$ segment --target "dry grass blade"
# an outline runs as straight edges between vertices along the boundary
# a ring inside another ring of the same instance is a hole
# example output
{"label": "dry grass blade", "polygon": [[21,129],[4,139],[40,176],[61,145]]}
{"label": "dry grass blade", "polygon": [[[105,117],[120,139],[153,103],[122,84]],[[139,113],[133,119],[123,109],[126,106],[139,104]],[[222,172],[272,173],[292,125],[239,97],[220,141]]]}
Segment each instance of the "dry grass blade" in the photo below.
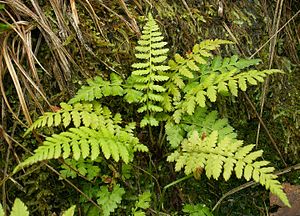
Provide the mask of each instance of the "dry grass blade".
{"label": "dry grass blade", "polygon": [[[277,0],[277,2],[274,16],[273,21],[271,32],[269,34],[271,37],[274,33],[275,35],[270,42],[269,51],[269,70],[272,67],[275,53],[275,48],[277,41],[277,30],[279,29],[280,19],[281,21],[281,16],[283,5],[284,0]],[[262,117],[264,107],[266,96],[269,81],[269,77],[267,77],[263,85],[263,89],[261,99],[260,113],[260,117]],[[256,146],[258,146],[259,139],[260,133],[261,124],[259,122],[257,130],[256,142]]]}
{"label": "dry grass blade", "polygon": [[109,41],[106,37],[101,28],[104,24],[99,22],[100,18],[97,15],[94,9],[93,8],[93,7],[88,0],[85,0],[85,2],[86,4],[83,3],[83,5],[87,11],[90,15],[96,25],[96,26],[98,30],[102,36],[106,41]]}
{"label": "dry grass blade", "polygon": [[[3,41],[2,46],[3,54],[1,57],[5,63],[6,67],[3,66],[2,74],[2,78],[4,78],[7,68],[13,81],[15,88],[17,92],[20,103],[26,120],[29,125],[32,123],[29,111],[29,109],[25,100],[25,93],[24,88],[30,94],[32,99],[34,100],[34,104],[43,112],[43,109],[41,105],[34,92],[35,91],[39,93],[49,106],[51,106],[47,99],[43,91],[43,89],[39,79],[35,65],[35,59],[37,59],[33,53],[32,49],[31,38],[31,26],[28,26],[28,22],[19,22],[15,21],[11,15],[6,10],[6,12],[13,21],[14,23],[10,25],[12,32],[6,33],[3,37]],[[1,91],[6,105],[16,120],[21,121],[14,112],[10,105],[8,100],[5,95],[5,89],[1,78]],[[33,80],[31,77],[26,71],[28,71],[21,65],[24,65],[24,59],[26,59],[32,74]],[[13,37],[13,35],[13,31],[18,35]],[[32,91],[30,85],[34,87],[34,91]],[[21,75],[17,72],[21,70]],[[8,41],[11,41],[11,44],[8,44]],[[1,19],[6,23],[6,20]],[[22,79],[22,82],[19,81]]]}
{"label": "dry grass blade", "polygon": [[[18,0],[8,0],[7,3],[15,12],[15,13],[19,13],[30,17],[37,22],[38,26],[44,37],[44,38],[52,52],[56,62],[58,63],[62,71],[62,74],[56,74],[55,77],[59,78],[57,80],[62,91],[66,89],[66,81],[71,80],[71,69],[70,62],[79,67],[72,58],[68,52],[62,44],[60,39],[52,30],[52,28],[48,21],[43,12],[35,0],[30,1],[35,9],[35,12],[29,9],[22,1]],[[53,73],[59,73],[59,71],[53,70]]]}
{"label": "dry grass blade", "polygon": [[[6,70],[3,65],[2,63],[0,66],[0,89],[2,97],[2,114],[4,117],[5,110],[4,106],[7,105],[6,106],[10,112],[13,116],[15,120],[19,122],[23,127],[27,127],[26,124],[24,124],[22,120],[21,121],[16,113],[15,113],[10,105],[8,98],[6,96],[6,92],[3,84],[4,82],[2,78],[4,75],[4,71]],[[3,55],[3,54],[0,57],[1,59]]]}
{"label": "dry grass blade", "polygon": [[[17,74],[13,64],[10,57],[8,53],[7,47],[7,43],[8,37],[5,37],[3,41],[2,51],[3,55],[6,65],[14,84],[22,109],[22,110],[27,121],[30,125],[32,124],[32,120],[30,116],[29,110],[27,106],[22,88]],[[9,34],[8,35],[9,37]]]}

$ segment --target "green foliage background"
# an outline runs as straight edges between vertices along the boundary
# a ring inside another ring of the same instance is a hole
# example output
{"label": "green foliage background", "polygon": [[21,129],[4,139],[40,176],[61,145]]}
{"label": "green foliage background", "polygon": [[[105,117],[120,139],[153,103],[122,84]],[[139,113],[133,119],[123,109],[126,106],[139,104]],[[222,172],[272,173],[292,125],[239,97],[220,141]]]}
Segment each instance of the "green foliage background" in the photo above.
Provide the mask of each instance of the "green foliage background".
{"label": "green foliage background", "polygon": [[[219,5],[217,0],[205,1],[150,1],[123,1],[119,0],[109,1],[76,1],[76,7],[79,19],[79,31],[68,17],[72,7],[66,3],[58,7],[66,23],[60,23],[55,4],[50,1],[19,1],[38,15],[36,19],[20,9],[13,1],[7,1],[6,9],[19,21],[27,21],[34,26],[28,29],[32,32],[31,39],[36,46],[40,37],[42,42],[37,50],[37,57],[49,74],[44,73],[37,64],[37,77],[51,106],[57,106],[60,102],[68,100],[88,77],[100,75],[107,80],[112,67],[121,77],[127,77],[132,70],[130,66],[135,60],[133,49],[136,45],[140,29],[148,11],[151,10],[160,24],[172,56],[176,53],[184,54],[191,51],[194,44],[204,39],[222,38],[238,42],[234,50],[222,50],[223,54],[237,53],[241,55],[250,56],[272,36],[271,24],[275,13],[276,2],[267,1],[226,1],[222,18],[218,13]],[[19,176],[13,176],[11,180],[3,174],[11,174],[13,169],[25,155],[24,150],[13,139],[33,151],[39,144],[33,138],[24,140],[22,136],[25,130],[21,123],[14,120],[2,98],[1,105],[1,162],[1,200],[11,206],[16,195],[25,202],[33,215],[47,215],[67,209],[77,196],[77,192],[65,182],[58,180],[57,175],[42,165],[37,165]],[[273,67],[283,69],[286,73],[270,80],[263,117],[287,163],[291,165],[299,162],[299,111],[299,80],[298,75],[300,62],[299,31],[299,17],[297,17],[279,33],[276,43]],[[125,174],[127,169],[135,169],[134,175],[129,175],[125,182],[132,188],[132,194],[124,204],[138,200],[135,195],[147,190],[155,191],[159,194],[159,187],[166,185],[179,177],[172,171],[172,165],[164,168],[166,153],[164,149],[152,155],[137,155],[140,163],[135,165],[140,168],[121,168]],[[205,176],[200,179],[200,186],[194,189],[199,182],[195,180],[183,182],[165,193],[165,198],[171,201],[163,210],[171,214],[181,210],[181,202],[190,202],[191,204],[204,203],[210,207],[227,191],[240,184],[233,180],[229,184],[222,182],[208,181]],[[238,129],[238,136],[248,143],[255,143],[258,122],[255,114],[244,96],[240,94],[239,101],[223,99],[220,104],[221,116],[226,115],[233,126]],[[249,215],[264,215],[265,209],[263,202],[267,202],[268,194],[263,191],[247,189],[225,200],[219,212],[220,216],[230,212],[231,215],[238,215],[242,212]],[[12,76],[2,67],[1,81],[6,91],[1,93],[2,97],[6,95],[13,110],[21,121],[26,124],[26,119],[19,105],[19,97],[12,83]],[[41,16],[34,7],[33,2],[39,6],[54,34],[61,39],[62,46],[66,51],[69,64],[63,64],[61,55],[55,52],[49,42],[52,38],[47,34],[47,30],[38,22]],[[25,99],[31,118],[36,119],[42,112],[52,110],[41,96],[33,97],[28,90]],[[265,158],[273,163],[278,168],[284,167],[264,130],[261,130],[259,148],[265,149]],[[283,14],[280,20],[280,27],[299,10],[297,1],[289,0],[283,6]],[[128,113],[127,119],[134,119],[137,113],[116,100],[107,99],[104,103],[116,108],[115,112]],[[247,92],[258,111],[262,91],[260,87],[249,88]],[[6,27],[0,29],[1,43],[7,38],[9,46],[17,34]],[[270,54],[268,44],[255,57],[262,59],[262,67],[267,68]],[[108,176],[101,176],[102,179],[118,180],[118,173],[112,168],[105,171]],[[297,177],[298,171],[283,178],[293,183],[299,183]],[[14,22],[3,9],[0,9],[1,19],[9,23]],[[35,77],[29,62],[23,59],[23,65],[31,77]],[[158,206],[161,202],[152,196],[153,205]],[[25,88],[29,80],[23,79],[20,84]],[[147,136],[141,131],[138,135],[142,141]],[[74,183],[81,183],[81,178],[76,177]],[[51,165],[58,167],[59,163],[52,161]],[[93,192],[81,185],[85,192]],[[121,209],[119,213],[121,216],[127,210]],[[151,175],[143,178],[146,172]],[[17,74],[22,80],[19,70]],[[79,203],[84,201],[75,199]]]}

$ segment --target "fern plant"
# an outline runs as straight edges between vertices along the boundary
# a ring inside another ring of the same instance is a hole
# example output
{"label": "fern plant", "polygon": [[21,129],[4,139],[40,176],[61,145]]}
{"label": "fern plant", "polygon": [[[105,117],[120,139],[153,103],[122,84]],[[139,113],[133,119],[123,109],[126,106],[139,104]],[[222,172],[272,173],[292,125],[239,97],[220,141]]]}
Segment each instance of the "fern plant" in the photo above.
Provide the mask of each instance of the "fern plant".
{"label": "fern plant", "polygon": [[152,194],[148,191],[145,192],[139,196],[137,202],[136,200],[135,206],[131,211],[133,216],[144,216],[147,214],[144,211],[150,207],[151,195]]}
{"label": "fern plant", "polygon": [[[217,101],[218,94],[238,96],[238,90],[246,91],[248,85],[256,85],[268,75],[282,72],[275,69],[259,71],[252,68],[260,62],[258,59],[242,59],[235,55],[224,58],[214,54],[223,45],[229,45],[233,43],[226,40],[205,40],[194,46],[192,51],[184,57],[178,54],[167,65],[163,64],[167,58],[168,49],[157,24],[150,13],[148,19],[136,48],[138,62],[132,65],[134,70],[127,80],[123,81],[117,74],[111,74],[109,82],[99,77],[88,81],[88,85],[81,88],[74,97],[67,103],[61,103],[61,109],[56,112],[46,113],[37,120],[29,129],[27,133],[42,127],[56,127],[61,125],[67,130],[47,137],[43,144],[35,150],[35,154],[27,159],[18,166],[15,171],[22,167],[30,165],[39,161],[59,158],[80,160],[74,167],[85,167],[80,161],[85,160],[96,160],[97,158],[112,159],[117,162],[121,160],[126,164],[132,161],[134,152],[139,151],[148,151],[147,147],[139,142],[138,138],[134,134],[136,122],[125,125],[120,114],[113,115],[109,108],[101,106],[101,98],[109,96],[121,96],[127,102],[133,105],[138,104],[137,111],[144,114],[139,127],[152,126],[158,126],[162,121],[166,121],[165,126],[166,138],[174,152],[170,154],[167,160],[175,163],[175,170],[179,171],[183,168],[186,175],[194,174],[197,179],[205,171],[207,176],[217,179],[222,175],[227,182],[233,173],[239,178],[244,177],[247,181],[251,179],[263,185],[289,206],[288,200],[273,172],[275,168],[267,166],[269,162],[259,159],[262,155],[262,151],[253,151],[253,145],[243,145],[243,141],[237,139],[237,134],[225,118],[219,119],[217,111],[213,110],[211,104]],[[106,215],[113,211],[124,193],[121,188],[115,190],[118,195],[113,204],[106,198],[111,196],[102,188],[105,202],[101,199],[97,204],[104,205],[113,205],[108,209],[104,210]],[[132,212],[140,212],[137,208]],[[156,140],[150,136],[151,141]]]}
{"label": "fern plant", "polygon": [[213,216],[213,215],[208,207],[204,205],[200,204],[195,205],[187,204],[185,206],[184,204],[183,212],[190,216]]}
{"label": "fern plant", "polygon": [[46,126],[58,126],[61,124],[65,127],[69,127],[67,131],[62,132],[58,134],[54,134],[46,139],[40,147],[35,150],[35,154],[27,159],[16,167],[14,171],[15,172],[21,168],[43,160],[56,159],[60,157],[65,159],[71,157],[77,160],[88,157],[92,160],[94,160],[102,153],[105,159],[113,158],[117,163],[121,158],[124,163],[128,163],[133,160],[133,154],[137,151],[147,151],[147,147],[139,143],[139,140],[134,136],[133,131],[135,127],[135,123],[130,123],[123,128],[119,125],[122,121],[120,113],[113,116],[108,107],[102,107],[99,102],[87,103],[77,103],[71,104],[75,101],[73,100],[67,104],[65,103],[61,103],[61,109],[56,112],[47,112],[31,125],[26,134],[35,129]]}
{"label": "fern plant", "polygon": [[145,113],[145,114],[140,124],[141,128],[147,125],[154,126],[158,126],[159,121],[155,118],[155,114],[163,111],[161,104],[165,99],[162,94],[167,90],[159,83],[168,80],[168,76],[162,74],[163,71],[167,71],[170,67],[162,63],[167,59],[167,55],[168,49],[163,47],[165,47],[167,43],[163,41],[163,37],[161,33],[157,24],[149,12],[148,21],[144,27],[142,32],[143,34],[138,42],[138,46],[135,48],[137,52],[134,56],[142,62],[135,63],[131,66],[137,70],[133,71],[131,76],[129,80],[132,84],[135,92],[128,92],[127,98],[130,97],[130,93],[139,94],[140,101],[141,107],[137,111],[140,113]]}
{"label": "fern plant", "polygon": [[[12,209],[10,215],[11,216],[29,216],[29,212],[27,206],[18,198],[16,198],[13,204]],[[76,207],[75,205],[71,207],[70,208],[63,212],[62,216],[73,216]],[[0,202],[0,216],[5,216],[3,208]]]}

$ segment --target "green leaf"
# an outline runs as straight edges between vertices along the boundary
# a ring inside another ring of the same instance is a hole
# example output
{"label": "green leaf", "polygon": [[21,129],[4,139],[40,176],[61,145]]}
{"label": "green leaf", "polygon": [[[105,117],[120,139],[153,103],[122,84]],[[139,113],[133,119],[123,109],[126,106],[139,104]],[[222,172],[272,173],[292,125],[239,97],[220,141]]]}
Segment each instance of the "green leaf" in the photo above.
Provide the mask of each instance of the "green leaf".
{"label": "green leaf", "polygon": [[246,91],[247,87],[247,85],[245,79],[246,78],[241,77],[241,79],[240,77],[238,81],[239,87],[242,91]]}
{"label": "green leaf", "polygon": [[102,186],[101,185],[100,190],[97,194],[98,197],[97,202],[102,208],[103,214],[105,216],[109,216],[110,214],[111,213],[115,211],[115,210],[121,202],[122,198],[122,197],[125,193],[125,190],[118,185],[116,185],[111,192],[108,191],[108,187],[106,186]]}
{"label": "green leaf", "polygon": [[194,63],[195,62],[191,60],[187,62],[187,64],[188,68],[194,71],[199,71],[199,67]]}
{"label": "green leaf", "polygon": [[233,95],[234,96],[238,96],[238,93],[236,80],[229,80],[228,85],[228,86],[230,90]]}
{"label": "green leaf", "polygon": [[216,95],[217,93],[215,88],[217,87],[213,86],[209,86],[207,90],[207,97],[209,98],[211,102],[215,102],[216,100]]}
{"label": "green leaf", "polygon": [[75,211],[76,205],[73,205],[73,206],[66,210],[62,215],[63,216],[73,216]]}
{"label": "green leaf", "polygon": [[14,202],[10,216],[29,216],[29,213],[27,208],[23,202],[18,198],[16,198]]}
{"label": "green leaf", "polygon": [[150,206],[151,197],[151,193],[148,191],[145,192],[138,197],[138,201],[135,203],[135,207],[140,208],[145,210],[149,208]]}
{"label": "green leaf", "polygon": [[0,204],[0,216],[5,216],[4,213],[4,212],[1,202]]}
{"label": "green leaf", "polygon": [[201,107],[205,107],[206,105],[206,96],[205,98],[206,92],[202,91],[198,91],[196,95],[196,100],[197,104]]}
{"label": "green leaf", "polygon": [[203,204],[199,204],[195,205],[185,204],[182,211],[189,214],[189,216],[213,216],[213,215],[208,207],[207,207]]}
{"label": "green leaf", "polygon": [[244,176],[247,181],[249,181],[251,179],[252,175],[253,167],[249,164],[247,164],[244,171]]}
{"label": "green leaf", "polygon": [[181,66],[179,69],[179,73],[184,76],[191,79],[195,77],[194,76],[192,72],[186,67],[185,66]]}
{"label": "green leaf", "polygon": [[175,125],[169,122],[165,125],[166,135],[167,133],[167,139],[169,142],[172,148],[177,148],[180,144],[182,141],[184,137],[183,138],[184,133],[183,129],[178,125]]}

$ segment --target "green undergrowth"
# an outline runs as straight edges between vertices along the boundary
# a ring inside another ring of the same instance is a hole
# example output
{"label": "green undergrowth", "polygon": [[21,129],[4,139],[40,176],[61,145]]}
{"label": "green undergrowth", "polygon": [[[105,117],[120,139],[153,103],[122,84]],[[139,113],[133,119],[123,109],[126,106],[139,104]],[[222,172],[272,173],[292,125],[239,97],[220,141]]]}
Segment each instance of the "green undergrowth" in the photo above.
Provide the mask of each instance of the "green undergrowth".
{"label": "green undergrowth", "polygon": [[[61,167],[61,178],[80,179],[79,184],[85,194],[95,202],[97,206],[92,203],[85,197],[81,196],[79,202],[85,215],[109,215],[113,213],[127,215],[146,215],[163,213],[176,214],[165,208],[172,199],[168,200],[167,188],[180,191],[177,185],[191,178],[199,181],[205,178],[206,182],[225,181],[235,178],[247,181],[253,180],[280,198],[285,205],[290,206],[288,199],[269,162],[262,159],[263,150],[256,150],[254,144],[248,144],[237,138],[237,133],[226,117],[221,118],[217,108],[220,97],[237,97],[239,91],[246,91],[249,86],[258,85],[269,75],[283,73],[278,69],[260,70],[256,69],[260,59],[247,59],[234,55],[227,57],[217,54],[222,47],[230,47],[233,43],[227,40],[217,39],[204,40],[194,45],[190,53],[185,55],[175,54],[169,61],[167,44],[155,19],[150,14],[135,48],[136,61],[132,66],[133,70],[126,80],[111,71],[109,79],[98,76],[87,81],[87,85],[80,88],[74,97],[65,103],[61,103],[59,108],[54,112],[46,112],[33,123],[25,135],[46,128],[54,128],[55,133],[47,137],[34,153],[15,168],[14,173],[34,164],[53,159],[61,159],[65,162]],[[196,215],[212,215],[212,200],[201,200],[199,195],[193,198],[198,203],[190,203],[188,198],[181,197],[176,204],[177,214]],[[108,97],[111,101],[121,97],[121,103],[135,111],[135,115],[115,112],[120,106],[107,102]],[[184,194],[192,193],[195,189],[201,194],[200,184],[194,183],[192,190]],[[171,176],[163,180],[165,173],[160,172],[170,172]],[[149,158],[148,164],[140,158]],[[154,162],[158,162],[159,167],[155,167]],[[207,202],[209,206],[203,205]]]}

